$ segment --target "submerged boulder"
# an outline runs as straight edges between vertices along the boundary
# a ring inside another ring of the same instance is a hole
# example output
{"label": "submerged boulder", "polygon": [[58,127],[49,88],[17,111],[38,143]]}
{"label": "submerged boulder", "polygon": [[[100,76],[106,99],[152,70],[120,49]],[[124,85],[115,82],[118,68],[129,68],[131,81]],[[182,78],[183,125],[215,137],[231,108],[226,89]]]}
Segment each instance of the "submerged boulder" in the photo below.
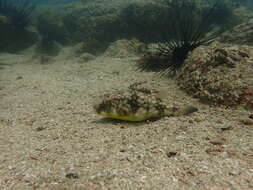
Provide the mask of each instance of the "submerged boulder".
{"label": "submerged boulder", "polygon": [[232,106],[243,105],[249,108],[253,109],[253,48],[246,46],[232,45],[217,43],[210,44],[212,45],[199,47],[189,54],[188,58],[185,60],[185,64],[182,69],[177,75],[178,82],[182,88],[191,95],[199,99],[203,102],[218,105]]}
{"label": "submerged boulder", "polygon": [[220,42],[230,43],[243,44],[252,45],[253,43],[253,29],[252,31],[253,25],[253,19],[251,19],[247,21],[222,34],[219,39]]}
{"label": "submerged boulder", "polygon": [[20,29],[13,28],[13,26],[9,23],[8,18],[4,17],[6,16],[1,16],[0,19],[0,42],[1,40],[0,49],[1,52],[5,52],[14,53],[25,49],[31,46],[37,42],[38,40],[38,35],[34,32],[28,30],[24,28],[18,28]]}
{"label": "submerged boulder", "polygon": [[120,40],[118,40],[110,44],[108,48],[106,50],[104,54],[106,56],[111,57],[122,58],[141,54],[147,51],[148,48],[146,44],[144,43],[143,43],[137,39],[128,40],[124,39]]}

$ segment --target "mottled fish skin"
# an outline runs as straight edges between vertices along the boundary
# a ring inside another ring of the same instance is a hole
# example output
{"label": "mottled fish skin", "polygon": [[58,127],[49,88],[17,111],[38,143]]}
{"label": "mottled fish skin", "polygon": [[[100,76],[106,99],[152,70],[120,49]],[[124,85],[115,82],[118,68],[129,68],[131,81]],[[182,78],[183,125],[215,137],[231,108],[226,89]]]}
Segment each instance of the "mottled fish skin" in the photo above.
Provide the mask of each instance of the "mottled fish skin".
{"label": "mottled fish skin", "polygon": [[129,121],[144,121],[148,119],[155,118],[160,118],[166,116],[179,116],[189,114],[197,111],[197,108],[190,106],[179,108],[173,107],[169,107],[159,98],[155,96],[147,90],[140,89],[142,90],[130,89],[132,90],[124,93],[113,94],[109,94],[105,95],[100,103],[94,105],[94,108],[97,114],[101,115],[102,117],[109,118],[124,120]]}
{"label": "mottled fish skin", "polygon": [[176,116],[187,115],[194,112],[198,111],[197,108],[188,106],[190,107],[176,108],[169,108],[165,110],[163,114],[159,113],[159,111],[155,110],[151,111],[147,111],[147,110],[141,108],[135,113],[118,114],[117,110],[114,110],[110,112],[103,111],[97,112],[100,115],[106,118],[110,118],[122,120],[131,121],[143,121],[154,118],[160,118],[166,116]]}
{"label": "mottled fish skin", "polygon": [[186,107],[175,108],[171,107],[173,108],[167,108],[166,111],[165,116],[176,116],[187,115],[198,111],[199,110],[195,107],[191,106],[184,106]]}

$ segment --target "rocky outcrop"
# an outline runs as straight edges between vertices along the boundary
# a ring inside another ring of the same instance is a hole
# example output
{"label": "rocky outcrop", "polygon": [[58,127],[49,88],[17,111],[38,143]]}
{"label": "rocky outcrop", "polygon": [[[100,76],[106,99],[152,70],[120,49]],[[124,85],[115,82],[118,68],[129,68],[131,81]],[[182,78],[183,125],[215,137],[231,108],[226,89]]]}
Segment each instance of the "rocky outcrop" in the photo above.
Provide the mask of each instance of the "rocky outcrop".
{"label": "rocky outcrop", "polygon": [[0,16],[0,39],[1,43],[0,46],[0,50],[1,52],[5,52],[14,53],[25,49],[31,46],[37,42],[38,41],[38,37],[36,33],[25,29],[20,28],[20,29],[13,28],[8,21],[8,20],[9,19],[4,16]]}
{"label": "rocky outcrop", "polygon": [[108,48],[106,50],[104,54],[106,56],[111,57],[122,58],[142,54],[148,50],[148,48],[146,44],[136,39],[128,40],[122,39],[124,40],[118,40],[110,44]]}
{"label": "rocky outcrop", "polygon": [[246,22],[243,23],[224,33],[220,36],[219,41],[225,43],[231,43],[242,44],[253,45],[253,19],[251,19]]}
{"label": "rocky outcrop", "polygon": [[248,46],[228,45],[218,43],[214,43],[209,46],[203,46],[196,49],[191,53],[185,61],[184,66],[177,76],[178,82],[182,88],[191,95],[206,103],[218,105],[233,106],[242,105],[247,107],[253,109],[253,48]]}

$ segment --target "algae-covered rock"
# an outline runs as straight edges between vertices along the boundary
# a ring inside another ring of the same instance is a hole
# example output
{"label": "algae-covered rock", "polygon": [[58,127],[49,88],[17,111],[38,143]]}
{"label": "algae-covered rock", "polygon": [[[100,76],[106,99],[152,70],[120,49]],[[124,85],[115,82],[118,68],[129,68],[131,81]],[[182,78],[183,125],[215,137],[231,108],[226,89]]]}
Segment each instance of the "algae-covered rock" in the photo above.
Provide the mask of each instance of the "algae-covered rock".
{"label": "algae-covered rock", "polygon": [[36,26],[37,29],[40,35],[41,41],[53,42],[54,41],[59,43],[64,44],[68,42],[69,34],[62,21],[62,17],[53,12],[46,12],[42,14],[41,14],[37,17]]}
{"label": "algae-covered rock", "polygon": [[252,16],[253,18],[253,12],[245,7],[243,6],[241,6],[234,10],[234,12],[237,17],[240,20],[238,24],[228,30],[221,35],[218,40],[223,43],[234,43],[243,45],[247,44],[248,45],[252,45],[253,43],[253,31],[252,29],[253,25],[253,21]]}
{"label": "algae-covered rock", "polygon": [[38,37],[36,33],[28,30],[24,28],[17,29],[13,28],[11,24],[8,22],[8,18],[4,17],[6,16],[1,16],[0,19],[0,40],[1,42],[0,47],[0,51],[5,52],[15,53],[15,52],[23,50],[31,46],[38,41]]}
{"label": "algae-covered rock", "polygon": [[158,2],[138,1],[115,1],[111,2],[108,0],[103,1],[96,1],[82,4],[78,3],[74,3],[66,5],[64,11],[63,22],[67,29],[71,34],[72,37],[77,41],[85,41],[88,39],[95,39],[106,46],[110,43],[119,39],[130,38],[135,37],[139,39],[149,41],[161,39],[161,30],[165,28],[164,24],[166,10],[165,6]]}
{"label": "algae-covered rock", "polygon": [[83,54],[79,57],[80,59],[79,58],[79,63],[82,63],[90,61],[95,59],[96,57],[93,55],[89,53],[85,53]]}
{"label": "algae-covered rock", "polygon": [[253,49],[247,46],[226,45],[218,43],[214,43],[205,47],[202,46],[196,49],[191,53],[189,55],[185,62],[184,66],[177,76],[178,82],[182,88],[188,92],[188,93],[204,102],[212,104],[229,106],[244,105],[251,107],[253,102],[253,63],[252,59],[253,53]]}
{"label": "algae-covered rock", "polygon": [[83,54],[84,53],[88,53],[93,54],[95,55],[100,53],[104,51],[105,48],[103,44],[98,41],[94,39],[88,39],[84,41],[77,44],[73,47],[73,53],[75,56],[79,56]]}
{"label": "algae-covered rock", "polygon": [[58,55],[62,48],[62,46],[58,43],[54,41],[41,41],[37,43],[36,46],[35,50],[35,54],[40,55],[41,55],[56,56]]}
{"label": "algae-covered rock", "polygon": [[110,45],[106,50],[104,54],[106,56],[111,57],[115,57],[120,58],[132,56],[141,54],[147,51],[148,49],[147,45],[144,43],[143,43],[137,39],[128,40],[122,39],[124,40],[118,40],[110,44]]}
{"label": "algae-covered rock", "polygon": [[119,16],[121,23],[122,30],[124,37],[137,38],[145,42],[161,41],[164,40],[164,34],[169,35],[170,31],[168,28],[168,23],[171,19],[168,13],[169,9],[166,3],[162,3],[158,1],[147,1],[145,2],[137,1],[134,3],[130,3],[121,9]]}
{"label": "algae-covered rock", "polygon": [[78,3],[74,3],[66,5],[65,10],[63,17],[63,22],[67,30],[71,33],[71,37],[76,41],[86,41],[90,39],[96,39],[101,43],[105,43],[116,39],[118,32],[120,32],[120,28],[118,27],[120,23],[117,14],[118,9],[117,5],[113,5],[95,2],[93,3],[87,3],[89,4],[84,3],[82,4]]}
{"label": "algae-covered rock", "polygon": [[35,53],[39,58],[41,54],[42,55],[47,57],[48,56],[57,56],[59,53],[61,49],[61,45],[67,43],[69,34],[65,28],[64,24],[62,22],[61,17],[52,12],[45,12],[47,13],[40,14],[37,18],[36,27],[38,31],[40,37],[39,41],[36,45]]}
{"label": "algae-covered rock", "polygon": [[222,42],[228,43],[245,44],[252,45],[253,43],[253,29],[252,31],[253,25],[253,19],[251,19],[246,22],[243,23],[224,33],[220,36],[219,41]]}

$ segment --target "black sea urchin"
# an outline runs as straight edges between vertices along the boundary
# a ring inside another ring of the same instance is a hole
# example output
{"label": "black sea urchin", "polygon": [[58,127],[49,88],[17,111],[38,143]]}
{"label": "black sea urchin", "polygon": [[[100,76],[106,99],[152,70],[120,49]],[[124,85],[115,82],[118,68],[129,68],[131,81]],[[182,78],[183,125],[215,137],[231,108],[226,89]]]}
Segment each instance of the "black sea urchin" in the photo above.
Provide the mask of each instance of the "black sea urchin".
{"label": "black sea urchin", "polygon": [[[159,74],[164,75],[174,73],[180,68],[181,68],[189,52],[193,50],[198,46],[210,43],[214,39],[219,35],[219,31],[212,32],[211,28],[211,24],[209,21],[209,19],[218,5],[218,0],[216,3],[212,4],[208,12],[204,13],[201,10],[201,5],[198,5],[195,0],[166,0],[166,4],[168,7],[168,12],[170,20],[165,21],[166,29],[162,33],[164,39],[162,43],[159,43],[157,50],[155,54],[156,59],[146,59],[151,57],[149,56],[151,55],[143,57],[137,62],[138,66],[141,70],[159,70],[160,68]],[[156,61],[158,56],[161,61]],[[155,62],[151,62],[154,60]]]}

